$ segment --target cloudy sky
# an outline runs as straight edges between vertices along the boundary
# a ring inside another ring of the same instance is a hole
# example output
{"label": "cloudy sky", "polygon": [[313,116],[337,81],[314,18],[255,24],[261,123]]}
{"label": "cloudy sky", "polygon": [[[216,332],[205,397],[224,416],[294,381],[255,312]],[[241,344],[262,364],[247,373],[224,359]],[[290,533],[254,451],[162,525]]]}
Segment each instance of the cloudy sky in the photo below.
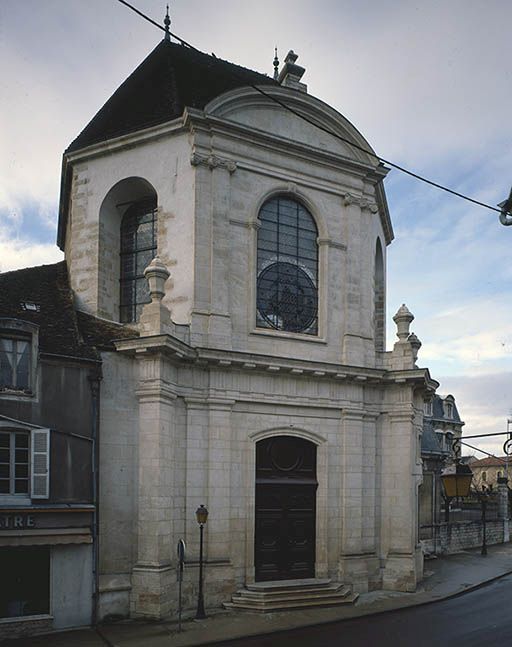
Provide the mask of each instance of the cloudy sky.
{"label": "cloudy sky", "polygon": [[[240,2],[233,0],[171,2],[172,30],[200,49],[271,75],[274,45],[278,46],[281,60],[291,47],[299,54],[309,92],[326,101],[351,120],[382,156],[493,205],[507,197],[512,181],[512,130],[509,123],[512,100],[511,49],[512,3],[502,0],[329,0]],[[0,0],[0,230],[0,271],[61,260],[55,242],[61,153],[111,94],[161,39],[160,32],[114,0]],[[504,431],[512,408],[512,229],[500,225],[496,214],[443,193],[393,171],[385,182],[396,238],[388,250],[388,318],[405,302],[416,317],[412,327],[423,342],[419,360],[441,384],[440,394],[453,393],[466,426],[465,434]],[[141,10],[161,21],[166,3],[154,0],[133,0]],[[502,441],[487,441],[478,445],[499,454]],[[388,346],[393,343],[394,325],[388,322]]]}

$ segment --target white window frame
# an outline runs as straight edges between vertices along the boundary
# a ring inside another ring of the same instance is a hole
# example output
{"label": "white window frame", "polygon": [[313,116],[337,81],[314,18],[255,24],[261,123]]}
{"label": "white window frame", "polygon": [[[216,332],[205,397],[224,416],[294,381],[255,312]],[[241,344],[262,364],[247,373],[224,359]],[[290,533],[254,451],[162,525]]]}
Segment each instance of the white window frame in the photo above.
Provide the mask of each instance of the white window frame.
{"label": "white window frame", "polygon": [[50,494],[50,445],[51,434],[50,429],[31,426],[10,419],[0,418],[0,432],[26,432],[29,436],[29,492],[25,494],[17,494],[13,493],[5,494],[0,493],[0,505],[30,505],[32,499],[48,499]]}
{"label": "white window frame", "polygon": [[0,337],[7,339],[20,339],[27,340],[30,345],[29,370],[29,382],[28,389],[9,388],[0,386],[0,398],[6,398],[20,400],[30,398],[37,398],[37,375],[39,327],[33,323],[16,319],[0,318]]}

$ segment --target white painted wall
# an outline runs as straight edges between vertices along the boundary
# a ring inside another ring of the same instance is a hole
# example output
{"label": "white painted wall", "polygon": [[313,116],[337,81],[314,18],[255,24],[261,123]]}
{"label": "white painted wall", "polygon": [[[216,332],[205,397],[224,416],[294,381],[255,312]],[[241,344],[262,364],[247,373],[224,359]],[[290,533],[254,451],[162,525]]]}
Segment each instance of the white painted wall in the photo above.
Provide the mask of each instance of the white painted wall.
{"label": "white painted wall", "polygon": [[53,628],[58,629],[90,625],[91,624],[93,603],[93,570],[92,547],[91,543],[82,545],[65,545],[51,547],[51,613],[54,617]]}

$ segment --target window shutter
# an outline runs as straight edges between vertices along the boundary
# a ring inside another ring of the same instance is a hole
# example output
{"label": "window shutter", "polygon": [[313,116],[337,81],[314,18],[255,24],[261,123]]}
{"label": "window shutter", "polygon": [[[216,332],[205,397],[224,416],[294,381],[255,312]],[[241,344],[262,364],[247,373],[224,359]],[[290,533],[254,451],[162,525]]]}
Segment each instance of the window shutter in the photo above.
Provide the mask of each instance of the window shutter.
{"label": "window shutter", "polygon": [[47,499],[49,496],[49,462],[50,440],[50,429],[39,429],[31,431],[31,499]]}

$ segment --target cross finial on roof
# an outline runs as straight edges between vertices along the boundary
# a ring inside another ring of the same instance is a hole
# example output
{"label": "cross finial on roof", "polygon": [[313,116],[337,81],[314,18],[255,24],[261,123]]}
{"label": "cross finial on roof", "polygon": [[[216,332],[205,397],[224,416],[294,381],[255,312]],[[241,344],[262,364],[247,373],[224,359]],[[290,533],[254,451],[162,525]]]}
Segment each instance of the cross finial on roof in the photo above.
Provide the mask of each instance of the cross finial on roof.
{"label": "cross finial on roof", "polygon": [[273,62],[274,69],[274,73],[273,77],[276,81],[277,80],[279,75],[279,62],[277,52],[277,47],[275,47],[275,56]]}
{"label": "cross finial on roof", "polygon": [[171,21],[169,15],[169,6],[167,3],[166,8],[166,14],[164,19],[165,31],[165,39],[166,41],[170,41],[170,27]]}

